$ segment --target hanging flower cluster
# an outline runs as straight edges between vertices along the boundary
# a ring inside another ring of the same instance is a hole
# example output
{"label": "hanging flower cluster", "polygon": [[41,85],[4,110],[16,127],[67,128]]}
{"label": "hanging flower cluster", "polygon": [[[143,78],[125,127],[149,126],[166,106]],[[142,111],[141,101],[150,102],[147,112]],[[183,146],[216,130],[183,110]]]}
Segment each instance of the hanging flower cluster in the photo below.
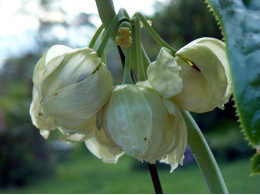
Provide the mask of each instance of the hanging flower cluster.
{"label": "hanging flower cluster", "polygon": [[[87,148],[97,157],[108,163],[116,163],[119,157],[125,153],[141,161],[153,163],[157,160],[171,165],[171,172],[179,165],[183,163],[184,155],[187,143],[187,131],[182,112],[184,110],[201,113],[210,111],[217,107],[222,108],[231,95],[228,65],[224,42],[211,38],[203,38],[193,41],[176,52],[170,48],[162,47],[156,60],[150,64],[145,52],[141,47],[140,36],[140,18],[146,28],[151,28],[147,21],[137,15],[134,19],[124,18],[123,23],[129,22],[129,27],[120,28],[117,40],[119,45],[124,48],[125,60],[124,81],[121,85],[113,86],[113,80],[111,74],[100,57],[103,55],[104,47],[114,27],[120,20],[114,19],[96,53],[92,48],[74,49],[59,45],[53,46],[44,54],[35,67],[33,78],[33,99],[30,109],[30,114],[34,125],[40,129],[40,133],[47,139],[51,130],[58,129],[63,133],[62,139],[69,142],[85,141]],[[131,68],[140,80],[134,84],[130,75]],[[133,38],[130,32],[135,32]],[[143,65],[148,63],[148,69]]]}

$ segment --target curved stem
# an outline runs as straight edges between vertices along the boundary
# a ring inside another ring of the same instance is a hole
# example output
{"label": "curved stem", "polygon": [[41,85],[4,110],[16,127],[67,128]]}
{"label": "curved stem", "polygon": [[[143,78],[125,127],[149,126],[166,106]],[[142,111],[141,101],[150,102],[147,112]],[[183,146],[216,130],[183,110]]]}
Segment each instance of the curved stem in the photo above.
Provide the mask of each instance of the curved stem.
{"label": "curved stem", "polygon": [[140,23],[140,19],[137,17],[135,17],[135,47],[136,47],[135,49],[138,68],[138,79],[139,81],[143,81],[147,79],[146,78],[144,70],[142,54],[141,38]]}
{"label": "curved stem", "polygon": [[[106,65],[106,60],[105,49],[104,51],[101,58],[102,62]],[[102,34],[101,39],[103,41],[106,31],[105,29]]]}
{"label": "curved stem", "polygon": [[146,79],[147,77],[147,70],[148,66],[152,63],[151,62],[143,46],[144,45],[140,45],[142,46],[142,54],[143,62],[145,73]]}
{"label": "curved stem", "polygon": [[154,30],[150,25],[145,18],[141,13],[137,12],[136,14],[135,12],[135,16],[137,16],[142,22],[144,26],[148,31],[149,33],[152,37],[161,47],[165,47],[171,50],[173,53],[174,55],[176,52],[177,51],[173,48],[162,39]]}
{"label": "curved stem", "polygon": [[104,27],[103,24],[97,29],[97,30],[94,35],[93,38],[92,38],[90,43],[89,44],[89,48],[93,48],[98,38]]}
{"label": "curved stem", "polygon": [[131,76],[130,64],[131,58],[131,48],[127,48],[126,50],[125,63],[124,71],[123,82],[125,84],[133,84],[133,82]]}
{"label": "curved stem", "polygon": [[107,29],[103,39],[97,50],[97,53],[99,57],[101,57],[104,51],[108,41],[113,31],[118,23],[118,19],[117,15],[115,16],[114,17],[111,23]]}
{"label": "curved stem", "polygon": [[146,163],[148,164],[150,173],[153,183],[156,194],[163,194],[162,188],[160,182],[156,167],[156,165],[154,164]]}
{"label": "curved stem", "polygon": [[221,193],[228,193],[226,186],[216,161],[205,139],[198,126],[188,111],[182,111],[187,126],[188,134],[188,143],[194,156],[203,176],[208,188],[209,192],[212,193],[216,194]]}

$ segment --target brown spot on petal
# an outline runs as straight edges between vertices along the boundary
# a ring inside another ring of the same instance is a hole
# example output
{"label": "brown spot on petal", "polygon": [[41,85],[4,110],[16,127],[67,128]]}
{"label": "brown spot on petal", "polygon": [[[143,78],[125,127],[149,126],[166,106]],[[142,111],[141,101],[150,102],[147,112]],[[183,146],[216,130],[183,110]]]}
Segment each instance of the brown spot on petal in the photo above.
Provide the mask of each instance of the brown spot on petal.
{"label": "brown spot on petal", "polygon": [[38,111],[38,115],[41,116],[42,116],[43,113],[39,112]]}
{"label": "brown spot on petal", "polygon": [[145,137],[144,140],[145,141],[148,139]]}

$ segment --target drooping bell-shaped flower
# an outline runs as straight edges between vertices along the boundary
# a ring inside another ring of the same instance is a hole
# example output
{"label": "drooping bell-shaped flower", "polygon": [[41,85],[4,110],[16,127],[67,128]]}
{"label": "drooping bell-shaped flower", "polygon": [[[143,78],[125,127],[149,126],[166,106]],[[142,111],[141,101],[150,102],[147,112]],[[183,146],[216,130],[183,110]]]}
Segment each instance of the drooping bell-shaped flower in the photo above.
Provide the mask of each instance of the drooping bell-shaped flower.
{"label": "drooping bell-shaped flower", "polygon": [[[171,164],[173,168],[176,168],[176,163],[182,164],[183,156],[186,146],[186,127],[179,110],[172,102],[162,98],[156,91],[141,84],[136,85],[130,84],[124,84],[115,87],[111,95],[109,102],[105,105],[102,125],[106,135],[127,154],[136,158],[141,161],[146,161],[150,163],[155,163],[156,160],[161,160],[166,163]],[[170,156],[175,150],[175,153],[171,156]],[[168,157],[172,160],[167,160]]]}
{"label": "drooping bell-shaped flower", "polygon": [[41,130],[41,134],[46,137],[48,136],[48,131],[58,128],[62,130],[65,133],[76,132],[88,134],[95,126],[95,114],[101,109],[108,99],[112,90],[112,77],[110,73],[99,57],[97,55],[95,51],[89,48],[77,49],[72,49],[68,47],[60,45],[55,45],[46,52],[38,62],[34,70],[33,81],[34,85],[33,90],[33,100],[30,108],[30,112],[33,124]]}
{"label": "drooping bell-shaped flower", "polygon": [[[182,109],[194,112],[201,113],[210,111],[217,107],[222,108],[224,104],[228,102],[231,92],[230,74],[227,56],[225,50],[225,45],[223,42],[213,38],[201,38],[190,43],[179,50],[175,55],[174,59],[170,56],[163,56],[164,60],[172,60],[174,64],[180,67],[179,74],[182,79],[182,85],[183,87],[181,91],[170,97],[174,102],[177,105]],[[165,81],[162,81],[161,87],[166,83],[174,83],[174,79],[170,75],[164,77]],[[158,91],[154,86],[154,81],[150,79],[148,74],[149,81],[154,89]],[[158,63],[158,67],[165,67],[164,63]],[[172,75],[176,75],[176,71],[172,71]],[[167,51],[167,49],[163,48],[161,50]],[[154,76],[157,73],[153,72]],[[170,98],[166,96],[162,93],[165,97]]]}

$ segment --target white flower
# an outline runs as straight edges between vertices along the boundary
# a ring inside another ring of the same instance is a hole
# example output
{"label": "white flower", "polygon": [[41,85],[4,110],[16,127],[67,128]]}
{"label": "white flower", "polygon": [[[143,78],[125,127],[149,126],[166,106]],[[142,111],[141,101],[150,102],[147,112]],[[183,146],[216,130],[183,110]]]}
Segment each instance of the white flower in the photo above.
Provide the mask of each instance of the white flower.
{"label": "white flower", "polygon": [[[164,74],[159,73],[159,71],[157,76],[155,70],[152,77],[158,78],[162,77],[159,82],[155,82],[154,79],[150,79],[148,74],[148,79],[152,87],[159,92],[165,97],[171,99],[176,105],[182,109],[194,112],[201,113],[210,111],[217,107],[222,108],[224,104],[228,102],[231,94],[230,72],[229,69],[227,56],[225,50],[225,45],[223,42],[213,38],[201,38],[190,43],[179,50],[174,58],[172,57],[171,63],[180,68],[179,75],[182,79],[182,83],[180,85],[180,80],[177,76],[176,69],[172,70],[163,70],[169,62],[165,63],[166,60],[170,61],[170,57],[165,55],[161,55],[162,51],[167,52],[166,48],[162,48],[160,53],[156,61],[157,69],[161,68]],[[177,84],[181,89],[180,91],[176,90],[178,87],[172,88]],[[161,60],[157,60],[163,57],[165,61]],[[149,66],[153,67],[153,63]],[[168,56],[170,53],[168,50]],[[147,73],[149,72],[149,67]],[[172,86],[171,88],[167,86]]]}
{"label": "white flower", "polygon": [[146,161],[150,163],[155,163],[156,159],[172,165],[172,170],[177,167],[178,163],[182,164],[184,152],[187,144],[186,127],[180,111],[172,102],[162,98],[157,92],[139,83],[138,85],[124,84],[115,87],[111,95],[109,102],[105,105],[102,124],[105,134],[118,146],[127,154],[136,158],[141,161]]}
{"label": "white flower", "polygon": [[95,51],[89,48],[77,49],[72,49],[68,47],[60,45],[55,45],[46,52],[38,62],[35,68],[33,78],[34,87],[33,88],[33,100],[30,108],[30,112],[33,124],[41,130],[42,135],[48,138],[48,131],[58,128],[62,130],[65,134],[72,133],[78,133],[91,134],[92,130],[95,126],[95,114],[101,109],[108,99],[112,90],[112,77],[110,73],[99,57],[97,55]]}

